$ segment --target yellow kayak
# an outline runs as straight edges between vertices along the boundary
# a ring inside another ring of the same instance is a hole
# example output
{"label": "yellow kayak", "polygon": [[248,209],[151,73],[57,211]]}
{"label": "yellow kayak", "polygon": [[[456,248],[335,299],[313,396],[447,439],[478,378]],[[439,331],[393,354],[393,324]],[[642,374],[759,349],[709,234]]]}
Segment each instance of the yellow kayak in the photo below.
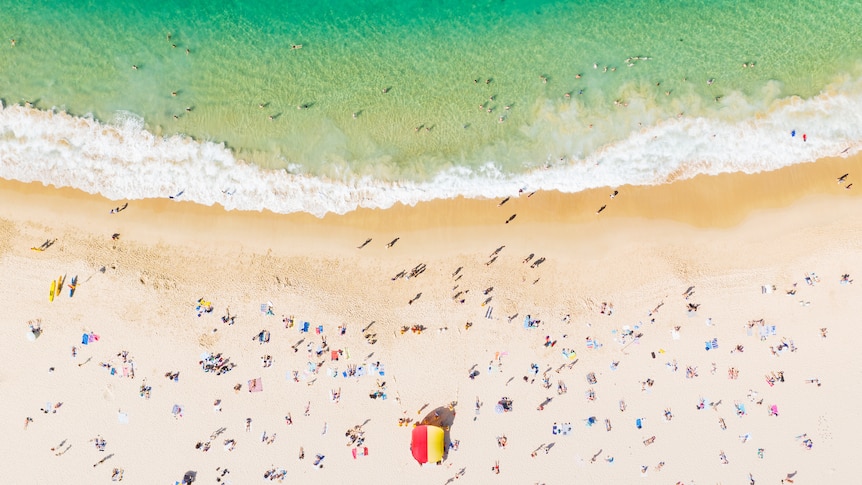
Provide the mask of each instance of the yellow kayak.
{"label": "yellow kayak", "polygon": [[49,297],[49,301],[53,302],[54,298],[57,285],[57,281],[53,280],[51,284]]}

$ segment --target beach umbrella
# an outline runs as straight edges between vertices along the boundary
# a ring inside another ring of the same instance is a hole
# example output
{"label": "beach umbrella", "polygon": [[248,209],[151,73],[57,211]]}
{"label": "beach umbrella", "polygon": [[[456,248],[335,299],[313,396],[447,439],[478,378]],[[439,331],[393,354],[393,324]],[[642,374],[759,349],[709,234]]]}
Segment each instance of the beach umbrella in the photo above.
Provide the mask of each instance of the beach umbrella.
{"label": "beach umbrella", "polygon": [[411,451],[414,458],[421,464],[429,462],[436,463],[442,461],[444,450],[444,431],[440,427],[428,425],[415,426],[412,433]]}

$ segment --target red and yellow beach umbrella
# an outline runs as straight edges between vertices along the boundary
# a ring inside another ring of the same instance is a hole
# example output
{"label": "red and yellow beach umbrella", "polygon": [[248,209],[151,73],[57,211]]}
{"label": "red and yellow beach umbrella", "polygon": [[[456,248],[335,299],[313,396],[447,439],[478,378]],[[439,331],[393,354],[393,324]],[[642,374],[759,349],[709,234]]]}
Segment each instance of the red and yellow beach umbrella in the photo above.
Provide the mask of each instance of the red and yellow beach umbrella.
{"label": "red and yellow beach umbrella", "polygon": [[412,436],[411,449],[413,457],[421,464],[429,462],[436,463],[442,461],[444,450],[444,431],[440,427],[428,425],[421,425],[415,427],[412,432]]}

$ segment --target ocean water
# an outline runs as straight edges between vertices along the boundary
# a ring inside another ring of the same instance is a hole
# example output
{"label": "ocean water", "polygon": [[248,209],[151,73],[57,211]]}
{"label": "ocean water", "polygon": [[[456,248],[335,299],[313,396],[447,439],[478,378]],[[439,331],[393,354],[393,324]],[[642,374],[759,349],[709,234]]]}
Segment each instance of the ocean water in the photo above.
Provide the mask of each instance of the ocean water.
{"label": "ocean water", "polygon": [[635,0],[551,1],[503,0],[422,2],[410,0],[279,2],[273,0],[220,2],[188,1],[117,2],[0,1],[0,66],[0,177],[74,187],[120,200],[175,195],[206,204],[220,203],[228,208],[321,214],[458,196],[493,197],[516,194],[519,189],[574,192],[592,187],[660,183],[701,173],[769,170],[826,156],[854,154],[862,145],[862,1]]}

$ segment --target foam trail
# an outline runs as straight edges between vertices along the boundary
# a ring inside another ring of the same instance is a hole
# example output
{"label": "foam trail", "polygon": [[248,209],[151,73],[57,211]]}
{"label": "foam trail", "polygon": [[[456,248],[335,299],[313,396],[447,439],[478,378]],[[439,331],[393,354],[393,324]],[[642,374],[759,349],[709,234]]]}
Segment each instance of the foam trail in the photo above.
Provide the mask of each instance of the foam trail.
{"label": "foam trail", "polygon": [[[89,118],[13,105],[0,109],[0,178],[72,187],[118,200],[167,197],[184,190],[183,199],[207,205],[220,204],[228,209],[255,210],[268,209],[278,213],[307,212],[321,217],[328,212],[343,214],[359,207],[386,208],[398,203],[411,204],[436,199],[462,196],[495,198],[515,194],[521,186],[532,190],[557,190],[570,193],[603,186],[660,184],[676,178],[687,178],[702,173],[740,172],[753,173],[830,156],[855,154],[862,148],[862,96],[859,81],[847,81],[810,100],[791,98],[776,102],[766,113],[737,123],[702,117],[670,119],[600,148],[582,160],[568,160],[549,164],[547,168],[519,174],[502,173],[492,161],[476,170],[453,167],[428,182],[390,182],[366,178],[338,181],[262,168],[237,160],[224,145],[178,136],[163,138],[144,130],[142,119],[123,112],[109,125]],[[808,134],[808,142],[801,141],[802,133]],[[794,128],[799,133],[793,138],[789,135]]]}

